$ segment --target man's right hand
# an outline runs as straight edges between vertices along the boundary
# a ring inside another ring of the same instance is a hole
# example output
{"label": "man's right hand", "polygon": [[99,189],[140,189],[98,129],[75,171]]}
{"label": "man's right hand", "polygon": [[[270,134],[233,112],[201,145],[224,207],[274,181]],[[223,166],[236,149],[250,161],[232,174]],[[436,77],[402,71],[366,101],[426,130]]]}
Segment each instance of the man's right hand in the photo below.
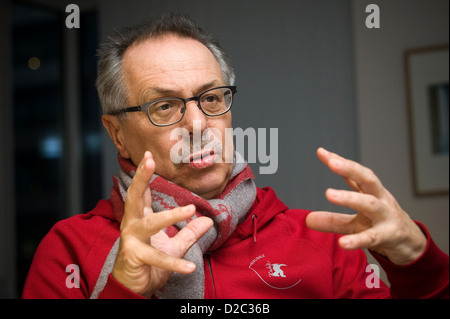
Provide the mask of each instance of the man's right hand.
{"label": "man's right hand", "polygon": [[121,234],[118,253],[112,273],[114,278],[129,289],[143,295],[152,294],[164,286],[173,272],[188,274],[195,271],[196,264],[183,259],[186,253],[213,225],[213,221],[207,217],[196,218],[191,221],[171,239],[167,236],[163,229],[181,221],[191,218],[196,212],[195,206],[191,205],[157,213],[154,213],[151,207],[151,194],[149,186],[149,181],[155,170],[155,163],[150,152],[147,151],[138,167],[127,192],[123,217],[120,227]]}

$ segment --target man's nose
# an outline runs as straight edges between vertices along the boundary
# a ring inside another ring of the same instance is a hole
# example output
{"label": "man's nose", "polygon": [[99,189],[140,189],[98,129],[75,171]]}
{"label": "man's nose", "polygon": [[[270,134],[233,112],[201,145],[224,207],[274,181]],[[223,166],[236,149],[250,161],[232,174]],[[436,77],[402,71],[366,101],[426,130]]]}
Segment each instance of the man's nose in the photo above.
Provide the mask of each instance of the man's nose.
{"label": "man's nose", "polygon": [[196,130],[200,129],[201,134],[207,127],[207,121],[206,116],[199,107],[197,101],[193,100],[186,103],[186,108],[185,113],[183,119],[183,125],[192,135],[194,132],[194,126]]}

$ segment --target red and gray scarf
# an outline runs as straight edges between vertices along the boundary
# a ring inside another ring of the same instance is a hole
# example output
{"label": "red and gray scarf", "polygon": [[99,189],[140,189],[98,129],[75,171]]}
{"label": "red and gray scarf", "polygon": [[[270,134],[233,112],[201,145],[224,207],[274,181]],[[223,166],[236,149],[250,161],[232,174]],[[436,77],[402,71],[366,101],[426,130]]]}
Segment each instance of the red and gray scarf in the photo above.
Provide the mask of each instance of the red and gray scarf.
{"label": "red and gray scarf", "polygon": [[[222,194],[214,199],[206,200],[195,194],[155,174],[151,178],[149,183],[152,197],[152,208],[154,212],[159,212],[190,204],[194,204],[198,210],[193,218],[204,216],[210,217],[214,221],[214,225],[187,253],[185,258],[195,263],[197,267],[193,274],[186,275],[173,273],[169,280],[163,288],[155,293],[158,298],[204,298],[204,274],[203,255],[207,252],[215,250],[223,244],[233,232],[238,224],[244,220],[256,197],[256,188],[251,170],[240,154],[236,152],[231,177]],[[111,192],[111,199],[116,218],[120,222],[123,216],[125,199],[127,190],[135,173],[136,168],[129,160],[119,157],[119,162],[121,169],[119,175],[113,177],[114,186]],[[118,249],[119,239],[113,246],[104,264],[91,298],[96,298],[106,283],[108,275],[112,270]],[[164,230],[170,238],[175,236],[179,230],[186,226],[189,221],[183,221],[169,227]]]}

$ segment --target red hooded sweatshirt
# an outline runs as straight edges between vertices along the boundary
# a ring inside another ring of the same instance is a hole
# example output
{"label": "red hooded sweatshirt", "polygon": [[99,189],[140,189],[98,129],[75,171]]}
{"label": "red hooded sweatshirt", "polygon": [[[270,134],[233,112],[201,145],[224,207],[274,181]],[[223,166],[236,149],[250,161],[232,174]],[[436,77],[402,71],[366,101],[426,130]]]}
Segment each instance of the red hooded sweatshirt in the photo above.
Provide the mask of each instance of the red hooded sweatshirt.
{"label": "red hooded sweatshirt", "polygon": [[[204,256],[205,298],[233,299],[266,298],[448,298],[449,257],[435,245],[424,225],[418,223],[428,239],[426,251],[415,261],[405,266],[397,266],[380,256],[373,254],[386,272],[391,285],[390,289],[374,275],[374,270],[368,267],[365,253],[361,250],[345,251],[337,245],[338,235],[319,232],[309,229],[304,222],[309,211],[289,208],[279,200],[271,188],[257,188],[257,197],[247,217],[220,248]],[[37,250],[23,290],[23,298],[90,298],[108,253],[120,234],[119,225],[115,218],[110,201],[101,200],[93,211],[58,222],[42,241]],[[98,298],[143,298],[122,285],[109,274],[106,284]]]}

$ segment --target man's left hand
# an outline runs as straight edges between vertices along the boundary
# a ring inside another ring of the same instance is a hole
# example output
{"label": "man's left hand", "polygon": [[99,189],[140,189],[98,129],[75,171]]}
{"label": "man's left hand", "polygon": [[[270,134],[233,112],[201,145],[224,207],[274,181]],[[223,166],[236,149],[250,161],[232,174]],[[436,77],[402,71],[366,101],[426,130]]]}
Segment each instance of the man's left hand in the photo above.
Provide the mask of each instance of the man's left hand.
{"label": "man's left hand", "polygon": [[417,259],[424,252],[427,242],[426,237],[416,224],[400,206],[396,200],[382,184],[376,175],[369,169],[353,161],[344,158],[319,147],[316,154],[319,158],[330,170],[344,178],[353,191],[329,189],[325,192],[327,199],[334,204],[347,207],[357,211],[356,215],[341,214],[330,212],[318,211],[310,213],[306,220],[308,227],[319,231],[345,234],[339,240],[339,244],[343,249],[352,250],[362,248],[367,248],[386,257],[393,263],[399,265],[405,265]]}

